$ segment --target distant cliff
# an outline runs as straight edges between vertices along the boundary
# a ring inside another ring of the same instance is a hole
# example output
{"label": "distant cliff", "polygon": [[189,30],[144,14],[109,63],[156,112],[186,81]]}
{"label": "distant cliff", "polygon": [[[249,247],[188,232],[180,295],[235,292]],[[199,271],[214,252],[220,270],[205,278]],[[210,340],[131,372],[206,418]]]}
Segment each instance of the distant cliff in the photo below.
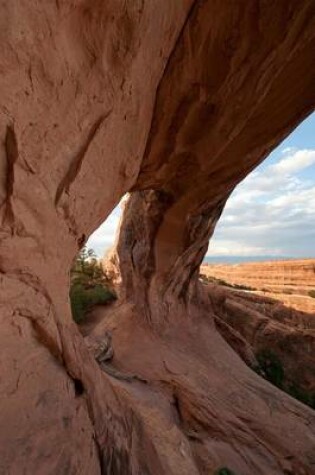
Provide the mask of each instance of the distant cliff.
{"label": "distant cliff", "polygon": [[307,295],[309,291],[315,290],[315,259],[305,259],[303,260],[283,260],[263,262],[247,263],[228,265],[229,264],[203,265],[201,268],[201,273],[207,276],[222,280],[234,285],[244,285],[256,290],[267,290],[271,292],[280,293]]}

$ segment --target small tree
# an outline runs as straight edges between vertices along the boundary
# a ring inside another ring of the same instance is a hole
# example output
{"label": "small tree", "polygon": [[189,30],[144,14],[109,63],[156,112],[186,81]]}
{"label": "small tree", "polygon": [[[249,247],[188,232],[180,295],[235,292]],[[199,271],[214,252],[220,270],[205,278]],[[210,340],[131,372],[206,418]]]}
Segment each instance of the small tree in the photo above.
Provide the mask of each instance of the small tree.
{"label": "small tree", "polygon": [[87,313],[94,305],[98,305],[108,303],[116,298],[115,294],[106,287],[106,278],[99,262],[93,249],[87,249],[85,245],[79,253],[74,262],[71,271],[71,279],[70,296],[72,313],[74,320],[78,323],[83,321]]}
{"label": "small tree", "polygon": [[106,279],[96,255],[93,249],[87,249],[85,245],[79,253],[75,260],[71,270],[71,281],[74,283],[80,283],[86,286],[100,284],[104,283]]}

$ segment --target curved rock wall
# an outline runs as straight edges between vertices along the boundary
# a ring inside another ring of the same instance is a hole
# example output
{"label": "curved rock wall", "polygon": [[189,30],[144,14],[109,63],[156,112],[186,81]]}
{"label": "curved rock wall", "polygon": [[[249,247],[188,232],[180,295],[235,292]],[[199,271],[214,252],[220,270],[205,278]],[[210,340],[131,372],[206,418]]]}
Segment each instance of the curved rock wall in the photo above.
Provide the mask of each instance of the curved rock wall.
{"label": "curved rock wall", "polygon": [[[292,473],[310,473],[314,467],[314,416],[308,411],[256,379],[219,337],[211,323],[210,303],[198,291],[197,272],[209,239],[227,198],[237,183],[313,109],[315,102],[313,57],[314,47],[314,2],[293,0],[261,5],[257,2],[201,1],[47,1],[1,2],[0,116],[1,210],[0,260],[1,340],[0,420],[1,424],[0,472],[13,474],[108,473],[114,474],[209,473],[225,462],[241,473],[281,473],[289,468]],[[68,298],[68,273],[73,257],[92,231],[106,218],[124,192],[136,191],[130,202],[122,228],[119,254],[129,303],[125,305],[119,338],[114,338],[118,360],[124,349],[131,368],[147,375],[149,367],[155,368],[155,378],[144,385],[123,383],[101,371],[71,319]],[[155,365],[153,356],[158,354],[165,347],[166,360]],[[146,351],[131,352],[142,339]],[[159,333],[160,322],[174,322]],[[289,435],[285,442],[280,438],[283,426]],[[276,407],[273,419],[270,415],[269,401]],[[225,388],[236,395],[233,405]],[[156,323],[154,334],[151,325],[141,326],[148,321]],[[231,367],[240,379],[238,383],[231,373]],[[139,354],[146,356],[139,368]],[[139,237],[142,246],[132,244]],[[177,331],[184,320],[183,333]],[[247,399],[254,409],[249,412]]]}
{"label": "curved rock wall", "polygon": [[[284,387],[288,388],[296,386],[300,388],[311,397],[315,396],[315,368],[314,364],[315,336],[315,314],[310,315],[306,313],[293,310],[283,305],[277,300],[263,296],[232,290],[226,287],[209,284],[208,291],[215,309],[216,319],[216,324],[221,331],[222,320],[229,328],[233,328],[238,334],[242,336],[256,355],[263,351],[267,351],[278,358],[283,369]],[[251,366],[256,365],[248,361]]]}
{"label": "curved rock wall", "polygon": [[128,422],[118,415],[115,423],[110,423],[119,404],[108,379],[102,377],[99,370],[72,321],[68,302],[69,270],[72,260],[89,235],[106,217],[122,196],[135,182],[141,162],[150,125],[157,88],[169,56],[181,31],[192,2],[164,3],[157,8],[156,2],[128,1],[38,1],[1,2],[1,47],[0,70],[1,109],[0,123],[1,145],[1,183],[0,187],[1,209],[0,261],[1,281],[1,397],[0,418],[1,426],[0,473],[70,473],[95,474],[108,469],[113,474],[113,446],[121,455],[121,470],[126,474],[126,454],[129,436],[125,428]]}
{"label": "curved rock wall", "polygon": [[[216,224],[228,198],[235,187],[292,129],[313,107],[314,100],[312,67],[313,57],[312,21],[313,5],[307,2],[297,8],[296,2],[286,12],[282,3],[258,11],[246,2],[237,2],[223,6],[221,2],[197,2],[188,19],[171,57],[159,86],[152,123],[139,176],[133,190],[141,192],[133,195],[125,213],[119,248],[122,272],[137,276],[137,286],[144,292],[150,292],[154,301],[152,312],[157,306],[155,292],[170,297],[188,295],[188,286],[194,287],[199,267]],[[272,33],[267,34],[269,22],[273,24]],[[129,263],[129,270],[124,258],[124,249]]]}

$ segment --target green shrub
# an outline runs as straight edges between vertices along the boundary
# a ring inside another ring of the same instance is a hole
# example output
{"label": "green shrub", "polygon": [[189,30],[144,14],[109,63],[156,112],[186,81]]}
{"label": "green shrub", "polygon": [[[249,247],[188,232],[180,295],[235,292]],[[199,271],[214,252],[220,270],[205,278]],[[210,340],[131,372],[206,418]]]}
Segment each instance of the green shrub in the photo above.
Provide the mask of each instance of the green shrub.
{"label": "green shrub", "polygon": [[259,351],[256,356],[261,370],[263,373],[265,378],[273,384],[279,388],[283,388],[284,374],[284,370],[281,362],[277,355],[267,349]]}
{"label": "green shrub", "polygon": [[223,467],[219,469],[215,472],[215,474],[213,475],[236,475],[235,472],[234,472],[228,468],[224,467]]}
{"label": "green shrub", "polygon": [[308,294],[310,297],[315,298],[315,290],[310,290],[308,293]]}
{"label": "green shrub", "polygon": [[87,312],[95,305],[100,305],[108,303],[111,301],[115,300],[116,296],[107,286],[108,283],[100,265],[93,250],[87,250],[85,246],[80,252],[76,258],[71,269],[70,278],[71,276],[70,297],[71,307],[73,318],[76,323],[81,323],[84,319]]}
{"label": "green shrub", "polygon": [[116,296],[108,289],[102,285],[98,284],[93,287],[89,288],[84,287],[81,283],[77,283],[72,285],[70,291],[70,295],[71,307],[73,318],[76,323],[82,323],[87,312],[95,305],[100,305],[108,303],[111,301],[115,300]]}
{"label": "green shrub", "polygon": [[271,350],[264,349],[257,353],[256,356],[260,367],[253,368],[254,371],[285,392],[306,405],[314,409],[315,409],[315,394],[311,394],[306,391],[295,383],[290,382],[285,382],[285,373],[281,362],[277,355],[275,355]]}
{"label": "green shrub", "polygon": [[288,387],[287,392],[289,394],[296,399],[314,409],[315,409],[315,395],[312,395],[307,392],[303,389],[297,385],[293,383]]}

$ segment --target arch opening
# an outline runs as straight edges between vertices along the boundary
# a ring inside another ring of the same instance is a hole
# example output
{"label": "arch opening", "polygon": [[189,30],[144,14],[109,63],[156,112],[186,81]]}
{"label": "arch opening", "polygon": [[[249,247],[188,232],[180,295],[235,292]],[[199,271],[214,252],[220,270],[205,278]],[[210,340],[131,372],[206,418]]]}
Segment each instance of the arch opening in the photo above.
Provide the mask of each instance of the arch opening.
{"label": "arch opening", "polygon": [[211,240],[207,254],[208,262],[235,262],[276,259],[305,258],[315,258],[315,249],[313,243],[315,239],[315,212],[313,204],[315,200],[315,140],[314,136],[315,124],[315,114],[312,114],[302,123],[252,172],[237,186],[228,200],[223,213]]}
{"label": "arch opening", "polygon": [[[187,305],[191,298],[186,296],[191,293],[193,303],[198,296],[198,307],[204,305],[204,309],[209,315],[213,315],[213,307],[209,306],[198,286],[189,287],[197,281],[191,278],[194,272],[197,277],[199,266],[206,251],[206,247],[220,213],[216,213],[215,220],[210,219],[210,229],[208,225],[208,203],[202,203],[202,210],[195,215],[184,214],[185,227],[193,224],[193,240],[186,242],[187,247],[167,277],[162,270],[157,270],[158,264],[153,258],[152,274],[143,271],[147,263],[140,259],[137,251],[133,257],[135,241],[146,252],[152,246],[155,258],[160,256],[160,246],[154,242],[161,239],[162,243],[171,249],[169,256],[172,256],[172,247],[176,230],[181,228],[181,222],[174,222],[174,215],[170,218],[166,227],[163,221],[165,209],[163,207],[163,217],[159,220],[160,192],[151,190],[132,193],[125,209],[121,225],[119,238],[116,243],[115,251],[118,255],[118,270],[124,278],[122,283],[126,288],[122,300],[133,301],[139,314],[146,313],[145,319],[155,325],[167,307],[168,314],[177,315],[174,321],[180,324],[182,315],[187,312]],[[269,212],[268,225],[273,229],[281,222],[280,218],[285,208],[290,218],[299,217],[295,227],[296,237],[300,235],[301,204],[307,205],[302,217],[307,225],[311,215],[307,197],[313,195],[315,188],[311,173],[315,163],[315,152],[312,134],[306,144],[299,149],[294,145],[300,143],[300,136],[313,125],[315,116],[311,116],[302,124],[267,158],[263,164],[244,180],[234,192],[235,202],[249,207],[256,195],[258,199],[258,207],[267,207],[270,211],[270,201],[275,203],[277,213]],[[287,344],[280,334],[275,353],[263,347],[271,343],[260,341],[259,348],[251,348],[250,342],[246,341],[246,322],[242,328],[234,327],[228,319],[221,319],[222,315],[237,315],[232,303],[231,308],[219,306],[215,292],[210,298],[216,310],[215,323],[218,330],[228,342],[241,356],[249,366],[264,375],[268,375],[271,382],[303,402],[313,407],[314,401],[312,385],[307,380],[312,378],[306,372],[302,378],[303,368],[294,363],[299,358],[303,367],[300,350],[288,350],[289,358],[279,350],[281,346]],[[267,307],[266,300],[257,301],[254,305],[240,297],[243,305],[243,311],[251,317],[262,306]],[[289,313],[285,308],[277,313],[271,308],[261,317],[274,322],[277,318],[288,318]],[[302,313],[296,312],[296,319],[300,318],[299,325],[307,331],[312,329],[312,320]],[[283,201],[286,208],[278,206],[282,194],[293,199]],[[228,203],[233,201],[233,194],[227,203],[228,221],[233,207]],[[235,216],[246,234],[238,208]],[[187,267],[180,267],[180,273],[176,275],[176,265],[182,265],[181,258]],[[295,371],[288,376],[287,368],[295,364]],[[251,216],[263,219],[262,213],[255,211]],[[272,360],[270,372],[266,365],[266,360]],[[152,238],[148,238],[147,229],[153,229]],[[291,204],[296,201],[298,208],[292,210]],[[248,200],[240,199],[240,193],[244,193]],[[304,201],[296,198],[304,193]],[[159,227],[164,225],[164,233],[160,232]],[[210,216],[213,211],[213,206],[209,206]],[[310,238],[309,249],[314,249]],[[274,223],[270,221],[270,215],[275,219]],[[239,284],[236,290],[244,290]],[[231,332],[231,328],[237,331],[237,335]],[[249,218],[248,226],[254,225]],[[292,331],[296,329],[296,322],[294,322]],[[232,299],[228,293],[224,298]],[[245,291],[256,290],[246,287]],[[284,359],[286,368],[281,367]],[[258,256],[249,256],[255,260]],[[224,323],[230,326],[228,331]],[[153,227],[158,221],[158,228]],[[115,240],[112,234],[111,243]],[[314,231],[312,225],[309,230]]]}
{"label": "arch opening", "polygon": [[[183,2],[162,2],[158,11],[153,2],[90,2],[88,7],[57,1],[48,8],[44,2],[20,2],[13,10],[4,6],[8,28],[3,28],[4,73],[0,78],[5,107],[1,108],[3,179],[1,183],[2,223],[0,247],[1,297],[4,303],[1,318],[1,344],[6,347],[4,368],[8,368],[0,387],[4,400],[0,415],[6,430],[1,439],[1,462],[5,472],[18,473],[22,465],[29,473],[64,472],[101,473],[199,474],[212,473],[224,466],[234,473],[311,473],[314,466],[314,420],[306,408],[284,395],[250,371],[217,331],[215,324],[223,302],[243,316],[241,303],[207,291],[198,280],[199,266],[226,202],[234,187],[314,108],[314,8],[311,0],[267,2],[258,9],[250,3],[187,0]],[[99,220],[114,206],[125,191],[134,191],[126,209],[118,247],[121,269],[127,276],[124,298],[84,340],[72,322],[67,298],[69,261]],[[105,334],[108,338],[96,364],[92,340]],[[139,246],[129,247],[142,229],[146,229]],[[242,340],[230,331],[237,343]],[[100,372],[100,363],[108,370]]]}
{"label": "arch opening", "polygon": [[245,290],[259,291],[277,299],[288,306],[309,313],[315,313],[315,306],[311,297],[315,284],[312,272],[315,262],[315,212],[313,204],[315,200],[315,144],[313,130],[315,126],[315,114],[312,114],[301,124],[271,153],[269,157],[238,185],[228,200],[221,218],[215,230],[206,255],[203,270],[204,274],[236,286],[243,286]]}

